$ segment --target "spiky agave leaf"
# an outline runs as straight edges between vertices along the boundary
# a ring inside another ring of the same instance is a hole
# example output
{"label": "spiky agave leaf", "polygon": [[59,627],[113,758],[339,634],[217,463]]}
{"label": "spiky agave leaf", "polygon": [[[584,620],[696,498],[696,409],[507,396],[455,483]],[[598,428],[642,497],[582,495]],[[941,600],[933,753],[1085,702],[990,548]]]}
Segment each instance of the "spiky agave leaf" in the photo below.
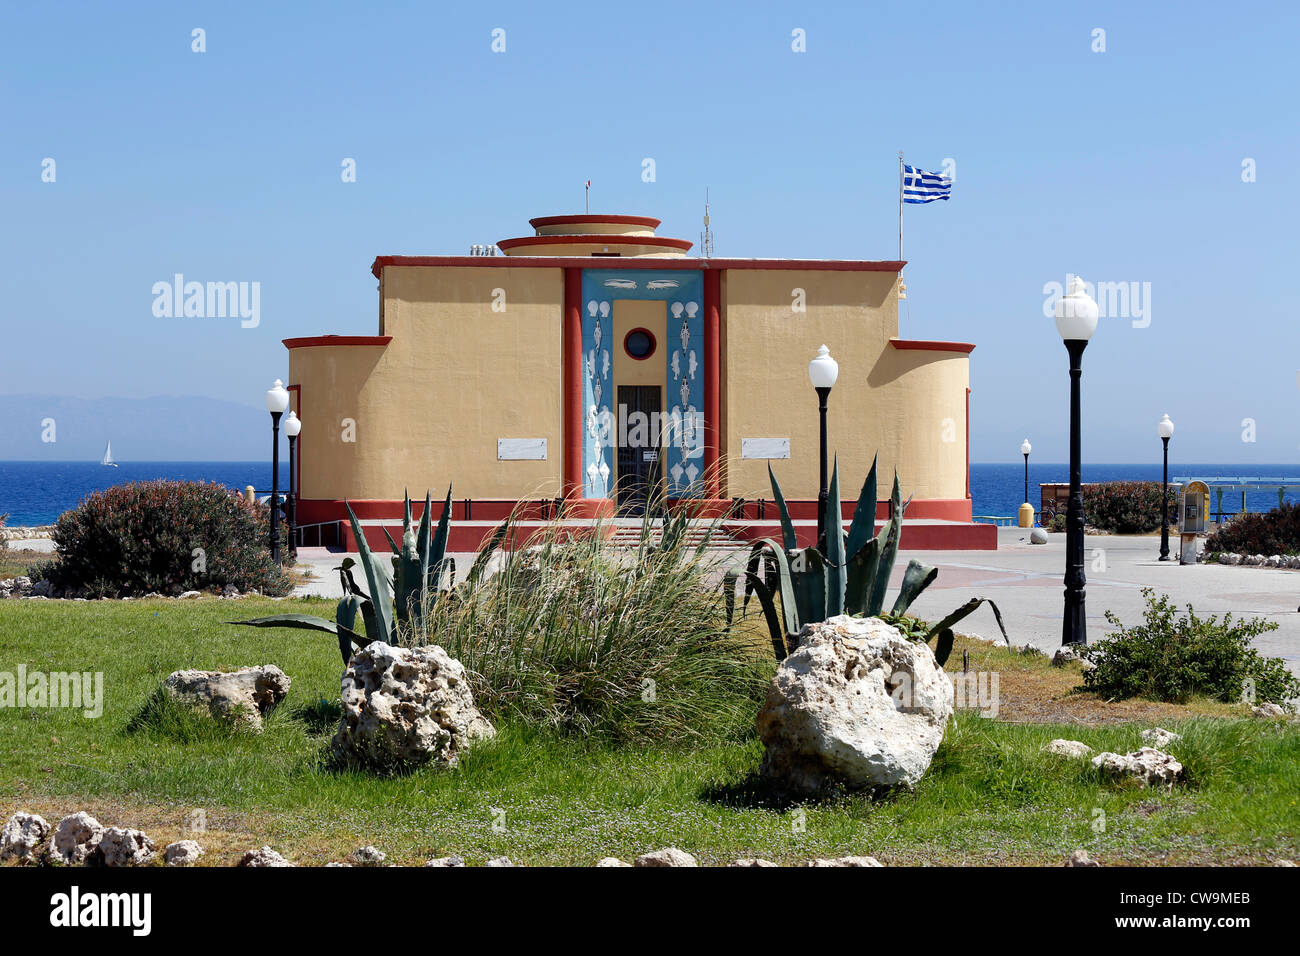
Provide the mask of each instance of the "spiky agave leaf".
{"label": "spiky agave leaf", "polygon": [[918,595],[937,578],[939,568],[926,565],[912,558],[907,568],[898,595],[890,612],[891,616],[904,614]]}
{"label": "spiky agave leaf", "polygon": [[850,527],[846,549],[846,556],[850,560],[875,537],[875,522],[877,506],[877,456],[873,458],[873,463],[861,490]]}
{"label": "spiky agave leaf", "polygon": [[837,455],[828,492],[827,511],[825,518],[825,532],[826,564],[823,575],[824,613],[827,618],[843,614],[847,575],[845,559],[845,543],[842,519],[838,470],[838,460]]}
{"label": "spiky agave leaf", "polygon": [[935,655],[937,663],[942,667],[950,655],[954,641],[952,626],[975,611],[984,603],[988,603],[993,611],[997,623],[1006,643],[1009,647],[1009,640],[1000,611],[995,602],[987,598],[972,598],[937,623],[931,626],[926,636],[926,641],[937,636]]}
{"label": "spiky agave leaf", "polygon": [[786,502],[772,468],[769,462],[768,466],[770,483],[775,501],[777,505],[782,529],[783,542],[787,551],[797,551],[797,540]]}
{"label": "spiky agave leaf", "polygon": [[371,619],[367,618],[368,631],[377,638],[389,642],[396,640],[396,629],[393,611],[391,589],[391,576],[370,550],[362,528],[349,504],[345,500],[345,505],[357,543],[361,565],[370,589],[370,603],[372,607],[374,629],[370,629]]}

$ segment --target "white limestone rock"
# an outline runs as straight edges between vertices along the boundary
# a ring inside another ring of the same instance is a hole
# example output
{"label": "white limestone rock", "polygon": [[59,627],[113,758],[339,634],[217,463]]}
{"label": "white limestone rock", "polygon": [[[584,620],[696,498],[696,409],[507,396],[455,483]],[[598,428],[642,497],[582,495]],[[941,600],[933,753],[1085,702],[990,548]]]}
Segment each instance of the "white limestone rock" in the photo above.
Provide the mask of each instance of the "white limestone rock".
{"label": "white limestone rock", "polygon": [[1047,753],[1075,758],[1085,757],[1092,752],[1092,748],[1081,741],[1057,738],[1049,742],[1043,749]]}
{"label": "white limestone rock", "polygon": [[856,788],[912,786],[924,775],[939,745],[952,712],[953,686],[926,644],[905,639],[897,629],[878,619],[840,616],[804,627],[797,648],[780,666],[770,685],[756,726],[766,748],[761,773],[779,790],[807,796],[838,785]]}
{"label": "white limestone rock", "polygon": [[637,857],[634,866],[639,867],[698,867],[698,862],[693,855],[674,847],[670,847],[660,850],[651,852]]}
{"label": "white limestone rock", "polygon": [[818,858],[809,862],[808,867],[827,868],[884,867],[877,859],[871,856],[848,856],[839,858]]}
{"label": "white limestone rock", "polygon": [[495,737],[495,728],[476,708],[463,666],[438,646],[396,647],[377,641],[357,651],[350,661],[341,681],[342,717],[333,741],[334,752],[342,759],[381,770],[404,769],[429,762],[452,767],[474,741]]}
{"label": "white limestone rock", "polygon": [[9,860],[32,861],[39,859],[39,853],[42,846],[49,837],[51,830],[50,824],[38,814],[19,811],[9,818],[0,832],[0,862]]}
{"label": "white limestone rock", "polygon": [[618,867],[629,867],[633,866],[618,858],[610,857],[606,857],[597,861],[594,866],[599,868]]}
{"label": "white limestone rock", "polygon": [[386,854],[372,845],[368,845],[359,848],[351,854],[350,860],[353,865],[360,866],[380,866],[386,861]]}
{"label": "white limestone rock", "polygon": [[1100,866],[1100,863],[1091,859],[1088,853],[1085,849],[1077,849],[1072,852],[1067,860],[1063,865],[1067,867],[1095,867]]}
{"label": "white limestone rock", "polygon": [[168,844],[164,850],[164,857],[165,865],[169,867],[185,867],[195,865],[204,853],[204,849],[194,840],[182,840]]}
{"label": "white limestone rock", "polygon": [[47,857],[52,864],[73,866],[84,865],[94,860],[104,833],[104,828],[93,816],[83,811],[62,818],[55,827],[47,848]]}
{"label": "white limestone rock", "polygon": [[236,866],[243,867],[263,868],[276,867],[291,867],[296,866],[268,846],[263,846],[258,849],[247,851]]}
{"label": "white limestone rock", "polygon": [[487,867],[512,867],[517,866],[507,856],[502,856],[490,859],[483,865]]}
{"label": "white limestone rock", "polygon": [[1109,752],[1102,752],[1092,759],[1092,765],[1106,775],[1132,778],[1153,786],[1158,784],[1170,787],[1183,776],[1183,767],[1173,756],[1151,747],[1143,747],[1134,752],[1122,755]]}
{"label": "white limestone rock", "polygon": [[282,702],[289,692],[292,680],[274,664],[244,668],[233,672],[184,670],[171,673],[164,682],[164,688],[176,699],[225,722],[241,722],[259,732],[263,727],[263,717]]}
{"label": "white limestone rock", "polygon": [[144,866],[152,862],[155,855],[155,846],[148,836],[141,831],[131,828],[109,827],[104,830],[99,846],[100,859],[104,866],[115,867]]}
{"label": "white limestone rock", "polygon": [[427,861],[423,866],[426,867],[465,867],[465,862],[462,856],[456,855],[451,856],[434,858]]}
{"label": "white limestone rock", "polygon": [[1143,730],[1140,735],[1144,743],[1150,747],[1162,749],[1174,742],[1183,739],[1180,734],[1158,727]]}
{"label": "white limestone rock", "polygon": [[1288,717],[1287,711],[1281,705],[1271,702],[1266,702],[1252,708],[1252,717],[1263,719],[1276,719]]}
{"label": "white limestone rock", "polygon": [[1051,662],[1054,667],[1062,667],[1069,663],[1082,660],[1082,655],[1080,654],[1076,645],[1067,644],[1060,647],[1055,651]]}
{"label": "white limestone rock", "polygon": [[741,858],[727,865],[730,868],[776,868],[780,864],[759,858]]}

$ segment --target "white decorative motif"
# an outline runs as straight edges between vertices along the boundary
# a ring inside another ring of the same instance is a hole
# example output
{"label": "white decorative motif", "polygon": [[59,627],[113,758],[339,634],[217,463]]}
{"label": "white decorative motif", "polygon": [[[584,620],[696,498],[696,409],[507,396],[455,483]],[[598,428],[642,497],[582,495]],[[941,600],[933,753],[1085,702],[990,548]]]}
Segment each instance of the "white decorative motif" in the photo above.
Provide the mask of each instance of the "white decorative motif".
{"label": "white decorative motif", "polygon": [[696,465],[691,464],[686,467],[685,471],[689,484],[693,484],[699,474],[699,470]]}
{"label": "white decorative motif", "polygon": [[598,379],[593,386],[593,391],[594,399],[598,407],[601,403],[602,395],[602,387],[601,383]]}
{"label": "white decorative motif", "polygon": [[674,381],[678,380],[681,376],[680,359],[680,352],[674,351],[671,358],[671,363],[672,373]]}
{"label": "white decorative motif", "polygon": [[602,377],[608,379],[610,375],[611,359],[609,350],[602,350]]}
{"label": "white decorative motif", "polygon": [[682,405],[685,406],[688,402],[690,389],[687,381],[684,377],[681,381],[680,392]]}
{"label": "white decorative motif", "polygon": [[688,319],[692,320],[694,319],[699,307],[697,302],[690,301],[686,303],[685,308]]}
{"label": "white decorative motif", "polygon": [[607,318],[610,314],[610,303],[607,301],[601,301],[599,308],[600,314],[602,318]]}
{"label": "white decorative motif", "polygon": [[597,349],[600,346],[603,335],[602,327],[598,319],[595,325],[593,332],[593,339]]}
{"label": "white decorative motif", "polygon": [[680,463],[678,463],[673,465],[670,470],[675,484],[680,484],[684,471]]}
{"label": "white decorative motif", "polygon": [[688,348],[690,335],[688,322],[684,319],[682,322],[680,334],[683,352]]}
{"label": "white decorative motif", "polygon": [[692,349],[689,353],[689,376],[691,380],[695,379],[698,366],[697,353]]}

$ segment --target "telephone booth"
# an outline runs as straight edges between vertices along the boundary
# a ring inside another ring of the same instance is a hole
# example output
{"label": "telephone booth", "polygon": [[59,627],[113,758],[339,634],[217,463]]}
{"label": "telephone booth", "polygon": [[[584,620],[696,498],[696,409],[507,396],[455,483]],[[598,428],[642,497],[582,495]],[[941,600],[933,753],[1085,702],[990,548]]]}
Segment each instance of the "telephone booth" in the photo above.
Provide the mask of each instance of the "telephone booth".
{"label": "telephone booth", "polygon": [[1184,485],[1181,490],[1179,512],[1180,550],[1180,565],[1195,564],[1197,559],[1198,544],[1197,539],[1208,532],[1210,493],[1206,483],[1195,479]]}

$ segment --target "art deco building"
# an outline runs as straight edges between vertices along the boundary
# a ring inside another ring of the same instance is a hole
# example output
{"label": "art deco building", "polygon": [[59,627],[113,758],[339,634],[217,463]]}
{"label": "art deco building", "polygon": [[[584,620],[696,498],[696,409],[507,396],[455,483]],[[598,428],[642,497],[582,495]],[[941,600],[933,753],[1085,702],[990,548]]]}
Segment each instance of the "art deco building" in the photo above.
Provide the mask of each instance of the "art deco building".
{"label": "art deco building", "polygon": [[657,235],[659,220],[639,216],[584,214],[531,219],[532,235],[499,241],[500,255],[378,257],[371,268],[379,283],[378,335],[288,338],[290,387],[301,420],[298,519],[304,525],[337,522],[347,498],[365,524],[367,539],[383,544],[381,526],[400,523],[402,492],[443,494],[452,482],[458,545],[471,548],[490,525],[524,500],[536,517],[553,515],[561,498],[566,519],[639,511],[654,488],[672,500],[691,499],[709,514],[732,508],[734,534],[746,537],[774,531],[767,468],[772,466],[800,523],[800,536],[812,539],[818,489],[818,408],[807,365],[825,343],[840,365],[830,402],[828,430],[844,481],[847,516],[875,454],[879,453],[883,497],[896,468],[909,506],[904,547],[996,547],[993,528],[970,523],[968,344],[898,338],[899,261],[700,258],[689,255],[691,242]]}

